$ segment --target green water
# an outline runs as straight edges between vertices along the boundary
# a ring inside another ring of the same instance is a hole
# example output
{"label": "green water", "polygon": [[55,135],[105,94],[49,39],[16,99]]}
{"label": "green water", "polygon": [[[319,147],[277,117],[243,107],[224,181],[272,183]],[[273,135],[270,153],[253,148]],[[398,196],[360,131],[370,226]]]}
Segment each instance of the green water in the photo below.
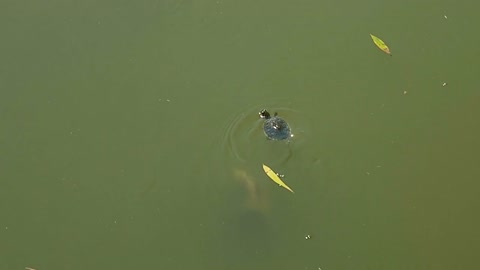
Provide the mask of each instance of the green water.
{"label": "green water", "polygon": [[[478,4],[468,1],[303,1],[193,1],[189,0],[131,1],[5,1],[0,4],[0,52],[0,270],[33,268],[37,270],[96,269],[323,269],[476,269],[480,237],[479,199],[480,97],[478,76],[479,34]],[[290,125],[295,136],[288,142],[266,141],[257,112],[264,108],[280,114]],[[278,187],[262,171],[263,162],[282,175],[295,194]],[[370,32],[389,44],[393,57],[382,53],[371,41]]]}

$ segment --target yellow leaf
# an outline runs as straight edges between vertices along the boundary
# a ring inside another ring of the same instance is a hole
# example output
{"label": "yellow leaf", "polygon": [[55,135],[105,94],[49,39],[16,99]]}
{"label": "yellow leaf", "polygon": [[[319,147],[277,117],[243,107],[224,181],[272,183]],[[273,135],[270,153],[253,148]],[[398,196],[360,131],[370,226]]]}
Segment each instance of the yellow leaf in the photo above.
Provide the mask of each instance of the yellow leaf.
{"label": "yellow leaf", "polygon": [[390,51],[387,45],[379,38],[371,34],[370,35],[371,37],[376,46],[386,53],[390,55],[391,55]]}
{"label": "yellow leaf", "polygon": [[292,189],[282,181],[276,173],[267,166],[264,163],[263,165],[263,169],[267,175],[272,180],[280,186],[283,187],[293,193],[294,193]]}

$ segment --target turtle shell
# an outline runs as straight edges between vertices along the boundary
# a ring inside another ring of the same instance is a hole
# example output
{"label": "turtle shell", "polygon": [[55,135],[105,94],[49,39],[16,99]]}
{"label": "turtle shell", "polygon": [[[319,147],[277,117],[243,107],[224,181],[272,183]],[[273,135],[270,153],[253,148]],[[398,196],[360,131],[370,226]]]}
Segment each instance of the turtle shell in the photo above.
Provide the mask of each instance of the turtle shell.
{"label": "turtle shell", "polygon": [[269,113],[265,111],[261,111],[263,112],[260,112],[260,116],[265,119],[265,121],[263,127],[265,135],[270,139],[275,140],[283,140],[287,139],[292,136],[291,135],[291,130],[287,122],[276,114],[272,117],[270,117]]}

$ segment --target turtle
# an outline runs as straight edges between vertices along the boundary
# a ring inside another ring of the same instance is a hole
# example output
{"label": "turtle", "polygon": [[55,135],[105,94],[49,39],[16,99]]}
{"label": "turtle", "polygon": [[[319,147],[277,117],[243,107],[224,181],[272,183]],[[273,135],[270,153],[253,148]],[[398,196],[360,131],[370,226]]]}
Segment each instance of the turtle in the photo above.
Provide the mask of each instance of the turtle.
{"label": "turtle", "polygon": [[275,140],[284,140],[289,138],[292,136],[290,127],[286,121],[278,116],[279,115],[275,112],[273,118],[267,110],[263,109],[259,114],[260,118],[265,119],[263,127],[264,132],[268,139]]}

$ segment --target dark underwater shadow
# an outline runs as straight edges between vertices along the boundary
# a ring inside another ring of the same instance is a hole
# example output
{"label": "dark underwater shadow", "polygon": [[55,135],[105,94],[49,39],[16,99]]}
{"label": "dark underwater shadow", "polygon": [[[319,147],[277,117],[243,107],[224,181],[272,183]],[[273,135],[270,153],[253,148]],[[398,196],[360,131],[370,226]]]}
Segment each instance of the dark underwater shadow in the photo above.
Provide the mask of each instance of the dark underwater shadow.
{"label": "dark underwater shadow", "polygon": [[253,209],[247,209],[230,220],[229,224],[226,224],[222,233],[220,248],[221,263],[224,268],[234,270],[239,269],[266,269],[266,266],[270,264],[272,257],[272,235],[270,226],[265,213],[260,212]]}

